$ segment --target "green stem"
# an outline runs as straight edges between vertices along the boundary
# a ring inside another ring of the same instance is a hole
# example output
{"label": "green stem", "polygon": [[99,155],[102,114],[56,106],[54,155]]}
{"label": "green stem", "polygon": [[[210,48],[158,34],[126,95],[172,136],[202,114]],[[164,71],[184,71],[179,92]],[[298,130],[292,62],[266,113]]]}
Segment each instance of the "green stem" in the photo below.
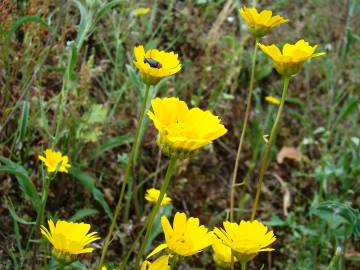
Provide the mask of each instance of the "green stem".
{"label": "green stem", "polygon": [[135,269],[139,269],[140,260],[144,252],[145,247],[149,239],[149,238],[154,220],[159,208],[167,190],[176,162],[177,158],[171,158],[169,163],[168,166],[164,181],[161,188],[159,197],[149,216],[148,215],[147,227],[143,242],[142,243],[139,251],[136,258]]}
{"label": "green stem", "polygon": [[131,170],[132,164],[139,139],[140,132],[145,112],[150,90],[150,85],[146,85],[145,95],[140,112],[139,119],[132,147],[129,157],[125,172],[119,197],[112,220],[105,242],[102,253],[99,265],[100,270],[104,262],[111,239],[115,225],[116,225],[116,221],[121,212],[121,206],[129,176]]}
{"label": "green stem", "polygon": [[247,263],[246,262],[242,262],[241,265],[241,270],[246,270]]}
{"label": "green stem", "polygon": [[262,187],[263,179],[267,168],[267,164],[270,156],[270,152],[273,141],[276,134],[277,129],[278,125],[283,109],[286,99],[290,77],[283,77],[284,81],[283,90],[282,94],[281,101],[276,117],[275,121],[272,128],[268,142],[266,144],[265,152],[264,156],[262,160],[260,172],[258,180],[257,190],[255,199],[252,210],[251,219],[252,220],[256,219],[255,218],[256,212]]}
{"label": "green stem", "polygon": [[256,38],[254,46],[251,73],[250,81],[249,90],[246,102],[246,108],[244,117],[243,122],[243,126],[241,134],[237,151],[235,163],[233,172],[232,176],[232,180],[230,188],[230,221],[234,221],[234,202],[236,182],[237,175],[239,162],[240,160],[240,156],[246,132],[248,120],[251,108],[251,102],[255,79],[256,60],[257,54],[257,43],[259,42],[259,38]]}

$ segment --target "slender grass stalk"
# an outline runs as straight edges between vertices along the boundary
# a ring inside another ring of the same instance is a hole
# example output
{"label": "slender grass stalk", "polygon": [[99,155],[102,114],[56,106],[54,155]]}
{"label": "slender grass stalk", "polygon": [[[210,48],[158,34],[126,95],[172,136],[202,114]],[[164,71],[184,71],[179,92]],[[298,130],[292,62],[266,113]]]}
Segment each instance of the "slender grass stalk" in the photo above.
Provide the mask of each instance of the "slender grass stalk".
{"label": "slender grass stalk", "polygon": [[256,38],[254,46],[252,63],[251,74],[249,89],[249,90],[246,102],[246,108],[244,117],[243,122],[243,126],[241,134],[237,151],[235,163],[232,178],[230,189],[230,221],[233,221],[234,217],[234,202],[236,182],[237,175],[239,162],[240,160],[240,156],[246,132],[249,115],[251,107],[251,103],[254,84],[255,78],[256,58],[257,56],[257,43],[259,42],[259,38]]}
{"label": "slender grass stalk", "polygon": [[242,262],[241,265],[241,270],[246,270],[247,263],[246,262]]}
{"label": "slender grass stalk", "polygon": [[168,166],[164,181],[161,188],[159,197],[148,218],[146,231],[143,242],[142,243],[140,247],[140,249],[136,257],[135,268],[136,270],[139,269],[140,261],[141,258],[144,252],[145,247],[149,239],[149,238],[154,220],[159,208],[167,190],[173,171],[175,167],[176,162],[177,158],[171,158],[169,163]]}
{"label": "slender grass stalk", "polygon": [[262,187],[263,180],[266,170],[268,161],[270,156],[270,152],[273,141],[276,134],[277,129],[278,125],[285,102],[289,84],[290,78],[291,77],[284,77],[283,89],[280,106],[279,106],[275,121],[272,128],[269,139],[266,145],[264,156],[262,160],[260,172],[258,180],[257,190],[255,199],[252,210],[251,218],[252,222],[255,218],[256,213],[260,195]]}
{"label": "slender grass stalk", "polygon": [[117,219],[120,214],[122,201],[125,193],[125,189],[127,184],[129,175],[131,170],[132,164],[139,139],[140,131],[144,117],[145,112],[148,99],[150,90],[150,85],[146,85],[145,94],[140,113],[137,127],[131,151],[129,157],[128,162],[126,167],[119,198],[116,207],[108,233],[106,238],[101,257],[99,265],[100,270],[104,262],[111,239],[116,222]]}

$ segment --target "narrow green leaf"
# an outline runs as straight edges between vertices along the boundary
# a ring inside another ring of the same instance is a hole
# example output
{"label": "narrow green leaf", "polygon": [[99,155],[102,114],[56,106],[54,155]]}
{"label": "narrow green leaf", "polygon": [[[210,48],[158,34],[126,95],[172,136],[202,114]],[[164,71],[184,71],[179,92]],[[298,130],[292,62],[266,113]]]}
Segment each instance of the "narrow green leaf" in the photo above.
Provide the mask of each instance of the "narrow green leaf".
{"label": "narrow green leaf", "polygon": [[88,208],[84,208],[77,211],[70,219],[70,221],[74,221],[72,222],[78,221],[88,216],[90,216],[98,214],[98,211],[95,209]]}
{"label": "narrow green leaf", "polygon": [[359,99],[354,97],[351,97],[341,109],[336,120],[336,124],[337,124],[346,120],[346,118],[350,116],[354,109],[356,109],[359,103]]}
{"label": "narrow green leaf", "polygon": [[129,133],[127,134],[111,138],[106,141],[97,148],[90,152],[90,158],[91,160],[95,159],[101,155],[105,152],[117,147],[130,143],[133,139],[133,134],[131,133]]}
{"label": "narrow green leaf", "polygon": [[37,23],[43,26],[49,30],[50,32],[52,28],[39,17],[37,16],[25,16],[23,17],[22,17],[13,24],[9,32],[8,33],[8,41],[10,41],[12,37],[19,28],[24,24],[32,21]]}
{"label": "narrow green leaf", "polygon": [[0,157],[0,162],[4,163],[6,165],[0,166],[0,173],[4,173],[11,174],[15,176],[21,188],[25,195],[29,198],[32,205],[37,212],[40,206],[41,202],[41,201],[34,184],[31,180],[25,168],[20,165],[15,163],[8,159],[4,157]]}
{"label": "narrow green leaf", "polygon": [[102,192],[102,191],[97,188],[96,189],[95,183],[92,177],[80,169],[76,167],[71,167],[69,170],[69,174],[73,176],[76,179],[87,189],[91,192],[94,198],[103,208],[106,213],[110,218],[112,217],[112,213],[110,208],[106,201]]}
{"label": "narrow green leaf", "polygon": [[28,101],[23,101],[22,113],[20,118],[19,121],[19,142],[23,142],[23,141],[25,137],[28,124],[29,116],[29,106],[30,106]]}

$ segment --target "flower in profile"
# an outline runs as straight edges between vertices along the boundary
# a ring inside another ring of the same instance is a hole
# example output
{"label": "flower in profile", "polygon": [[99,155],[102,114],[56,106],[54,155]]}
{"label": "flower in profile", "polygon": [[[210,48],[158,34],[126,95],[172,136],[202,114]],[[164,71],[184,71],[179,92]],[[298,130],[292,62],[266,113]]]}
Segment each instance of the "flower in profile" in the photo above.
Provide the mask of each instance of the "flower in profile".
{"label": "flower in profile", "polygon": [[168,156],[183,159],[191,157],[195,155],[199,149],[205,145],[209,144],[226,133],[227,129],[222,125],[220,119],[209,111],[204,111],[198,108],[193,108],[189,109],[184,101],[182,101],[175,97],[169,98],[156,98],[151,101],[153,112],[148,112],[149,118],[153,121],[156,128],[159,131],[158,144],[162,152]]}
{"label": "flower in profile", "polygon": [[167,255],[163,255],[165,256],[162,256],[157,259],[152,263],[146,260],[142,265],[141,268],[141,270],[170,270],[170,268],[168,264],[169,258],[169,256]]}
{"label": "flower in profile", "polygon": [[[160,195],[160,190],[153,188],[149,189],[148,188],[145,195],[145,199],[150,202],[156,203]],[[173,200],[169,197],[168,197],[166,193],[165,193],[164,197],[161,203],[161,206],[163,206],[168,204]]]}
{"label": "flower in profile", "polygon": [[[221,266],[226,267],[230,266],[231,262],[231,256],[232,256],[231,252],[231,248],[223,244],[222,241],[215,237],[214,237],[212,245],[212,248],[214,252],[213,256],[215,263]],[[234,255],[233,261],[236,262],[238,261],[236,257]]]}
{"label": "flower in profile", "polygon": [[259,47],[263,50],[264,53],[271,57],[275,64],[275,68],[279,74],[285,76],[289,76],[297,74],[300,70],[302,66],[304,61],[308,59],[321,56],[326,52],[314,53],[318,45],[310,46],[309,43],[302,39],[293,44],[286,43],[283,47],[281,52],[277,46],[273,44],[268,46],[258,43]]}
{"label": "flower in profile", "polygon": [[275,97],[271,96],[266,96],[265,99],[268,103],[278,106],[279,106],[281,102],[280,101],[280,100]]}
{"label": "flower in profile", "polygon": [[185,257],[186,256],[190,256],[200,252],[207,247],[211,245],[214,237],[213,233],[208,231],[208,229],[204,226],[199,224],[199,219],[191,217],[189,219],[184,213],[176,212],[173,223],[173,227],[171,227],[170,223],[166,216],[162,216],[161,221],[162,227],[165,235],[165,239],[166,243],[161,244],[152,251],[148,256],[148,258],[159,252],[165,248],[170,254],[174,254]]}
{"label": "flower in profile", "polygon": [[133,10],[132,14],[136,16],[140,16],[148,14],[150,12],[150,8],[144,7],[140,7],[142,8],[138,8],[134,10]]}
{"label": "flower in profile", "polygon": [[85,246],[96,240],[100,239],[97,234],[97,232],[88,233],[90,229],[90,225],[85,223],[76,223],[59,220],[54,224],[53,220],[48,220],[49,230],[42,225],[41,226],[41,232],[48,240],[53,246],[52,253],[58,260],[66,262],[70,262],[74,261],[79,254],[92,252],[93,248]]}
{"label": "flower in profile", "polygon": [[255,36],[259,38],[269,33],[272,28],[278,25],[283,23],[288,22],[288,20],[278,15],[274,16],[272,16],[272,11],[270,10],[264,10],[259,13],[256,8],[254,8],[242,7],[239,11],[241,15],[248,25]]}
{"label": "flower in profile", "polygon": [[54,172],[58,170],[59,172],[63,172],[67,173],[68,171],[67,169],[71,167],[69,163],[69,161],[68,156],[64,155],[64,157],[60,152],[54,151],[51,149],[46,149],[44,153],[46,155],[44,156],[39,155],[38,158],[44,163],[47,168],[48,173]]}
{"label": "flower in profile", "polygon": [[242,220],[239,224],[232,222],[225,221],[223,224],[224,229],[220,228],[215,228],[214,232],[224,244],[232,249],[234,255],[241,263],[247,262],[251,260],[260,252],[267,251],[271,251],[275,249],[267,247],[271,244],[276,240],[276,238],[273,231],[269,231],[267,227],[260,222],[256,220],[252,221],[246,221]]}
{"label": "flower in profile", "polygon": [[135,66],[139,69],[140,75],[145,84],[150,85],[154,85],[158,83],[162,78],[175,74],[181,70],[182,66],[178,58],[178,55],[173,52],[160,51],[156,49],[151,49],[145,52],[144,46],[140,45],[134,48],[134,52],[135,58],[134,62]]}

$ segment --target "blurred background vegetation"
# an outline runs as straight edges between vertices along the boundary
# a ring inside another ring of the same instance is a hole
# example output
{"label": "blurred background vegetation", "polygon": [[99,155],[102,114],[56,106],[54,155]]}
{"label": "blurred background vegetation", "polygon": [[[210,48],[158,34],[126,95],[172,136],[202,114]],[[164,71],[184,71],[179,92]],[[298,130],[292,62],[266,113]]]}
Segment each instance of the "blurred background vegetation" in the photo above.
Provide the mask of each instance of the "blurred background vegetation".
{"label": "blurred background vegetation", "polygon": [[[170,216],[173,208],[197,217],[211,228],[226,218],[229,205],[229,185],[241,129],[250,72],[253,39],[236,10],[243,5],[252,6],[254,1],[228,0],[224,1],[194,0],[124,1],[84,0],[80,1],[40,0],[23,1],[3,0],[0,4],[0,215],[1,232],[0,269],[28,268],[33,248],[28,239],[36,215],[42,172],[37,156],[49,146],[54,130],[61,89],[66,89],[65,120],[61,128],[58,150],[68,155],[73,166],[69,174],[62,174],[52,183],[47,208],[47,216],[73,220],[86,220],[104,239],[119,193],[119,189],[136,125],[136,119],[143,96],[143,86],[133,65],[133,46],[138,45],[178,52],[183,65],[182,72],[161,82],[152,92],[153,96],[178,96],[189,104],[210,109],[221,117],[229,131],[227,135],[205,149],[195,158],[179,162],[169,192],[174,204],[162,210]],[[359,269],[360,259],[360,196],[360,134],[359,130],[360,44],[360,4],[358,0],[302,0],[257,0],[258,9],[269,9],[291,20],[264,38],[263,43],[280,45],[303,38],[327,52],[327,56],[305,64],[301,73],[292,79],[285,109],[263,189],[258,218],[274,229],[278,239],[271,254],[260,254],[251,269],[301,269]],[[266,95],[281,96],[281,77],[273,70],[271,61],[263,53],[259,53],[253,104],[249,127],[238,175],[244,185],[237,187],[237,218],[249,218],[259,167],[258,159],[264,147],[263,136],[269,133],[277,108],[264,100]],[[146,188],[159,187],[168,159],[161,156],[155,142],[156,132],[146,119],[142,132],[142,139],[119,224],[109,252],[109,265],[116,266],[126,253],[143,223],[150,206],[143,199]],[[181,269],[214,269],[210,249],[182,264]],[[93,269],[99,259],[102,244],[98,242],[96,252],[86,256],[76,267]],[[152,235],[153,246],[162,240],[159,222]],[[140,7],[150,7],[150,13],[136,17],[132,11]]]}

